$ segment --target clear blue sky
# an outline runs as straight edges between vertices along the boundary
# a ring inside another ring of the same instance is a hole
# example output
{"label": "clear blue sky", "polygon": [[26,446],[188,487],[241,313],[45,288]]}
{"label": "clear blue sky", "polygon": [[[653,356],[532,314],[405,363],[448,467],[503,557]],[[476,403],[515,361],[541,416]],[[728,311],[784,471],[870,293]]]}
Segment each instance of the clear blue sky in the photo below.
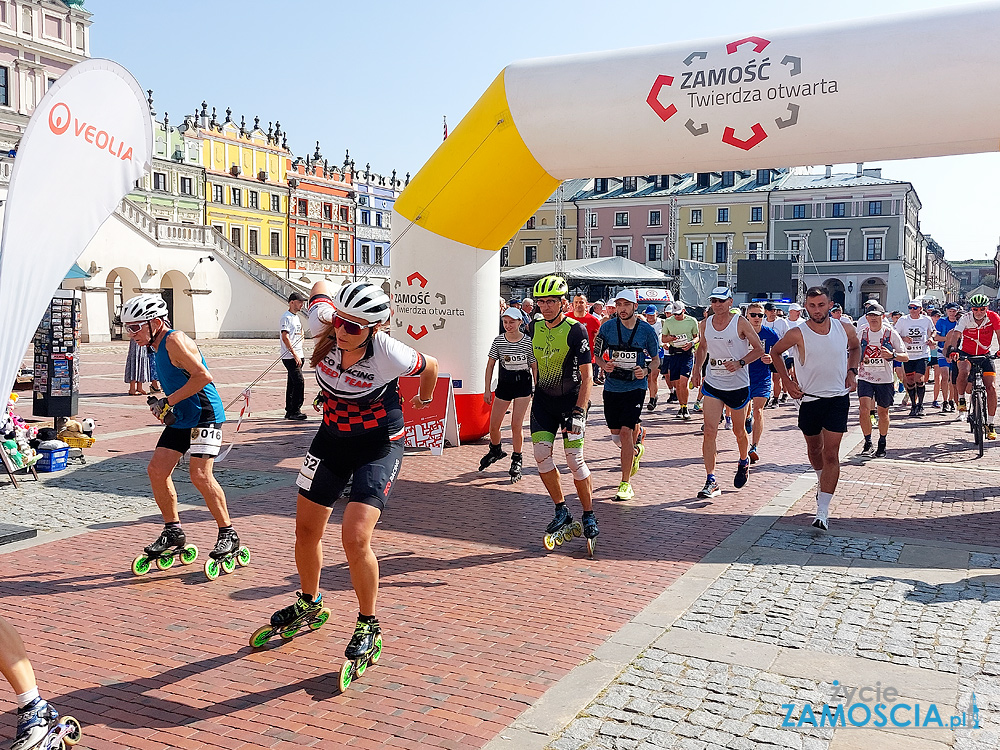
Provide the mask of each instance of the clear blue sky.
{"label": "clear blue sky", "polygon": [[[519,59],[692,40],[736,33],[740,34],[952,5],[944,0],[841,0],[836,3],[766,0],[753,3],[730,0],[632,0],[628,2],[547,0],[484,3],[467,0],[348,3],[335,0],[212,0],[169,4],[124,0],[87,0],[85,7],[93,13],[92,55],[114,59],[130,69],[144,89],[153,89],[158,119],[166,110],[177,125],[205,99],[222,114],[230,106],[236,119],[280,120],[294,153],[305,156],[321,141],[324,156],[339,164],[348,148],[359,166],[369,162],[377,172],[415,173],[441,141],[443,114],[453,128],[503,67]],[[885,177],[912,181],[922,201],[921,228],[944,246],[948,259],[992,258],[1000,236],[1000,212],[996,204],[1000,154],[879,163]]]}

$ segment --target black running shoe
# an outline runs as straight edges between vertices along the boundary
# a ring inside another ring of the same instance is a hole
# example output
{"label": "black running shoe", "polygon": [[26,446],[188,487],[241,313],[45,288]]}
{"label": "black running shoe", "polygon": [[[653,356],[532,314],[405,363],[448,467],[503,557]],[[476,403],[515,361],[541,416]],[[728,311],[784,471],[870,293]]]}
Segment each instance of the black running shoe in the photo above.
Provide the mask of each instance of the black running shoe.
{"label": "black running shoe", "polygon": [[652,412],[656,408],[657,402],[657,397],[651,397],[647,406],[647,411]]}
{"label": "black running shoe", "polygon": [[886,442],[883,440],[879,440],[877,449],[873,455],[877,458],[883,458],[887,455],[886,446]]}
{"label": "black running shoe", "polygon": [[738,465],[734,480],[734,486],[738,489],[746,485],[748,479],[749,469],[749,459],[745,463],[741,460]]}

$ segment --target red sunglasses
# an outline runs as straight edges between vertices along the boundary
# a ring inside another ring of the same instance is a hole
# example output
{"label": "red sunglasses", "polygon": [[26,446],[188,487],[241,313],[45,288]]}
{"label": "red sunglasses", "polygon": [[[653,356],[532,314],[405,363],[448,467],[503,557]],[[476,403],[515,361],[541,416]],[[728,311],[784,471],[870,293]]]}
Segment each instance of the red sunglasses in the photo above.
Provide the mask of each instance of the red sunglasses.
{"label": "red sunglasses", "polygon": [[343,328],[348,335],[358,335],[363,331],[377,326],[378,324],[371,324],[363,326],[349,320],[343,318],[338,314],[334,314],[333,323],[334,328]]}

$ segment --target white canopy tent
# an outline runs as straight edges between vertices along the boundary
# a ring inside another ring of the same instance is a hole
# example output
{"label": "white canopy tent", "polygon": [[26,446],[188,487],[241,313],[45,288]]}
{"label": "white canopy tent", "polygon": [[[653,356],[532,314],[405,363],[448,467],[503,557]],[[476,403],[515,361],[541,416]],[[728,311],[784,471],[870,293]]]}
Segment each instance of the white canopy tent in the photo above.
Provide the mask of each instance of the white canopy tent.
{"label": "white canopy tent", "polygon": [[[570,260],[562,261],[562,274],[571,285],[602,284],[625,286],[643,285],[648,286],[662,286],[666,277],[663,273],[626,258],[615,256],[605,258]],[[538,279],[556,273],[554,262],[539,262],[509,269],[501,273],[501,283],[513,285],[523,285],[532,283]]]}

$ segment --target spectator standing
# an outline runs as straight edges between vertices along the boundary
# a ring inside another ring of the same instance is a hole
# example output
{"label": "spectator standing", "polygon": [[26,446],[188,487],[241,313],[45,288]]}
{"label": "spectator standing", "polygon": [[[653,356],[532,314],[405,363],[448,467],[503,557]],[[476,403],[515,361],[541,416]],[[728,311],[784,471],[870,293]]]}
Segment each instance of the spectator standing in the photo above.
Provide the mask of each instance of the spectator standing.
{"label": "spectator standing", "polygon": [[304,356],[302,326],[298,315],[307,299],[300,292],[292,292],[288,299],[289,308],[282,316],[280,323],[281,359],[287,371],[285,419],[301,421],[308,417],[301,410],[304,399],[304,379],[302,373],[302,364]]}

